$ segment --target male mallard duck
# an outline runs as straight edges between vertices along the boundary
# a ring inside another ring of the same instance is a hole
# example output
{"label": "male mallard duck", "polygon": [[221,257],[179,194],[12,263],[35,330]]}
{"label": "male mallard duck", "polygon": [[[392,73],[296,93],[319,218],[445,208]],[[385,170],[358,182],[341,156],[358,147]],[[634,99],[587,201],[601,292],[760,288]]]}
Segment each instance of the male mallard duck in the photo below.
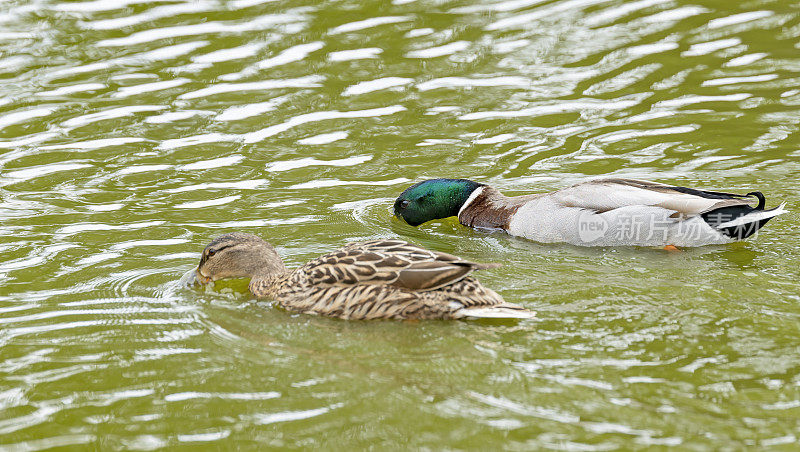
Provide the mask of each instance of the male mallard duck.
{"label": "male mallard duck", "polygon": [[500,265],[474,263],[449,254],[435,252],[400,240],[381,240],[351,243],[329,254],[324,255],[294,270],[288,270],[271,244],[254,235],[237,232],[223,235],[213,240],[204,250],[194,276],[202,284],[226,278],[251,278],[249,289],[255,297],[275,300],[288,310],[348,319],[456,319],[468,317],[485,318],[532,318],[536,314],[517,305],[505,302],[501,296],[469,276],[474,270],[493,268]]}
{"label": "male mallard duck", "polygon": [[[550,193],[508,197],[487,185],[464,179],[432,179],[412,185],[397,198],[394,204],[395,215],[414,227],[434,219],[457,216],[461,224],[474,228],[503,230],[510,234],[545,243],[562,242],[586,246],[612,246],[627,245],[677,247],[728,243],[749,237],[773,217],[786,212],[784,203],[776,208],[765,210],[765,198],[759,191],[751,192],[744,195],[701,190],[631,179],[602,179],[581,183]],[[755,197],[759,203],[753,208],[747,197]]]}

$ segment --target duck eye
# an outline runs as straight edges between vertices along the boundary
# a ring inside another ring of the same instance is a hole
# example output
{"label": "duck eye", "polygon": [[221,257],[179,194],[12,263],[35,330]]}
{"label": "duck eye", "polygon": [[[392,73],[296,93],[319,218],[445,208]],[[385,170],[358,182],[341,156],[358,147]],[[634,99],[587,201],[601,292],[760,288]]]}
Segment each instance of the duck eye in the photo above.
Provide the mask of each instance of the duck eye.
{"label": "duck eye", "polygon": [[407,208],[410,203],[410,201],[408,200],[402,200],[400,203],[400,208],[404,209]]}
{"label": "duck eye", "polygon": [[208,250],[206,253],[206,257],[209,258],[216,254],[216,251],[212,250]]}

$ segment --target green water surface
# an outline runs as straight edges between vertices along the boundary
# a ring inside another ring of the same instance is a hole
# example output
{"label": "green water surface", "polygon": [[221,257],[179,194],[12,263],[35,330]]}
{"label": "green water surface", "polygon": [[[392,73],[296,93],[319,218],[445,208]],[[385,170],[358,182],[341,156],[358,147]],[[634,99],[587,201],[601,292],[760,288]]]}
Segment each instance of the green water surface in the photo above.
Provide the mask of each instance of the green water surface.
{"label": "green water surface", "polygon": [[[679,449],[684,450],[796,449],[800,436],[800,257],[797,235],[797,194],[800,171],[800,3],[786,0],[433,0],[35,1],[11,0],[0,3],[0,446],[5,450],[262,450],[270,449],[579,450]],[[634,177],[701,188],[764,192],[771,207],[785,200],[791,212],[773,221],[752,241],[669,253],[661,250],[545,245],[462,227],[451,219],[411,227],[394,219],[388,209],[395,196],[413,181],[435,177],[467,177],[515,194],[552,190],[597,176]],[[397,237],[477,261],[504,263],[502,268],[483,271],[479,279],[511,301],[538,312],[538,320],[513,322],[352,322],[292,314],[243,295],[180,289],[176,280],[195,265],[207,241],[230,230],[252,232],[273,243],[291,266],[354,240]]]}

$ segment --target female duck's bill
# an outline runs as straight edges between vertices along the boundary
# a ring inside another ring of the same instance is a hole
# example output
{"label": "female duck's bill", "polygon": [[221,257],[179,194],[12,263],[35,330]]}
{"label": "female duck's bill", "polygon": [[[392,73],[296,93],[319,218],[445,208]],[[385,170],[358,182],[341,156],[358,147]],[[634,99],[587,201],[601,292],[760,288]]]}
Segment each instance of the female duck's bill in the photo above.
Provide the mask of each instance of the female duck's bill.
{"label": "female duck's bill", "polygon": [[[406,189],[394,202],[394,214],[414,227],[435,219],[457,216],[462,225],[483,229],[500,229],[514,235],[546,243],[562,242],[585,246],[616,246],[627,245],[650,246],[697,246],[728,243],[752,236],[772,218],[786,212],[784,204],[772,209],[765,209],[765,197],[759,192],[750,192],[744,195],[724,192],[707,191],[631,179],[604,179],[585,182],[553,192],[512,197],[507,197],[490,186],[463,179],[434,179],[420,182]],[[751,205],[753,197],[758,200],[757,205]]]}

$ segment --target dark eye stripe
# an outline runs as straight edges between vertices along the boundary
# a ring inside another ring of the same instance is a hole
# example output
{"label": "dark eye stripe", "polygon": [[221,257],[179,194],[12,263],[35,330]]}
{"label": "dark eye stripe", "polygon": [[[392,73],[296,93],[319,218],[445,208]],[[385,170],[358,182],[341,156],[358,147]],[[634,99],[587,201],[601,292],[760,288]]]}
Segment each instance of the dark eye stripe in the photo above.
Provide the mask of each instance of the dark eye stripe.
{"label": "dark eye stripe", "polygon": [[230,244],[228,245],[224,245],[216,249],[208,249],[202,254],[201,259],[200,266],[204,263],[211,257],[215,254],[227,248],[234,246],[234,244]]}

